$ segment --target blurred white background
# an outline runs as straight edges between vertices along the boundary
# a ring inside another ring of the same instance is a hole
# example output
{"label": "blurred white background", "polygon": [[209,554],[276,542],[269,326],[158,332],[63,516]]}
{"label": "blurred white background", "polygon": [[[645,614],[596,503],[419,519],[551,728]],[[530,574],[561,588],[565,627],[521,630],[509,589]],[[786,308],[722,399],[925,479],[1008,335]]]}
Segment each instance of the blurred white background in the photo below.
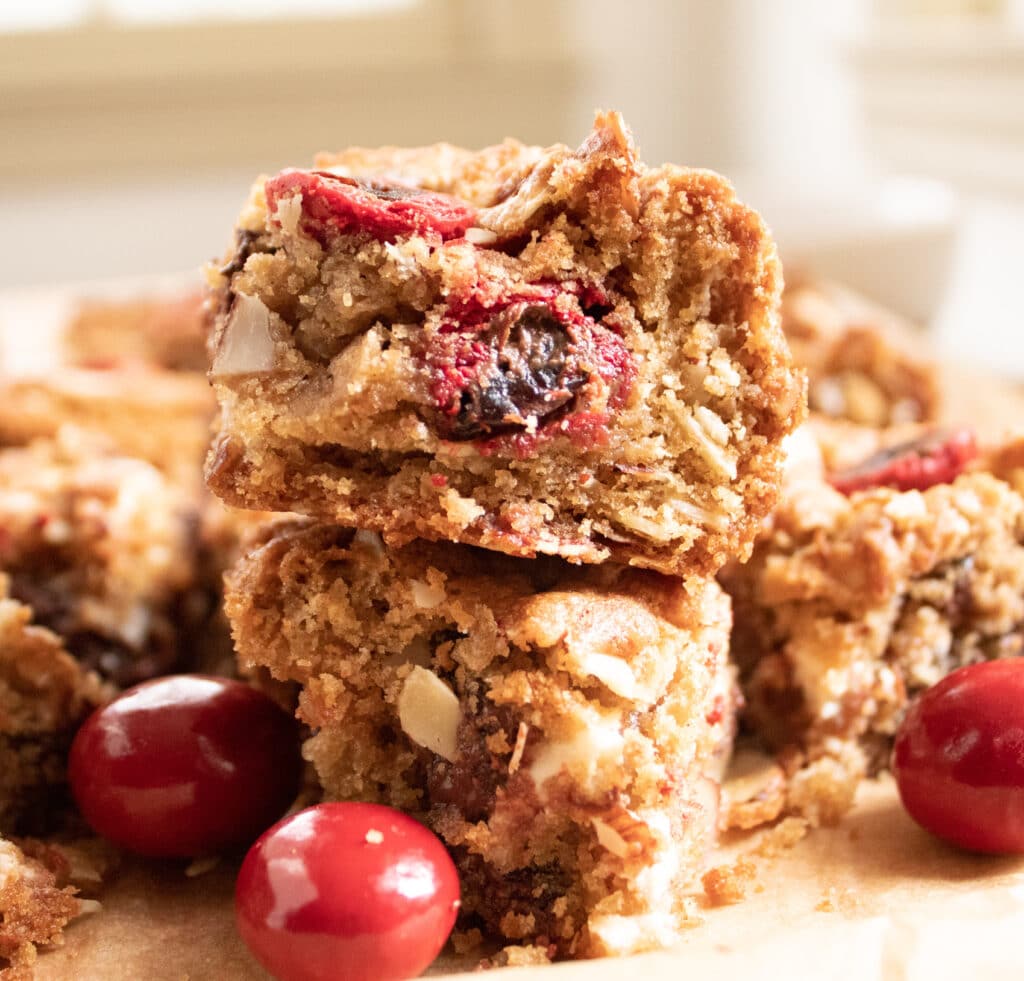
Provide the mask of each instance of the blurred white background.
{"label": "blurred white background", "polygon": [[416,143],[444,139],[478,146],[511,135],[541,143],[581,139],[597,106],[622,108],[649,163],[668,159],[723,170],[770,220],[788,264],[838,278],[930,327],[952,353],[1024,378],[1024,334],[1017,282],[1024,267],[1024,0],[644,0],[628,5],[608,0],[45,0],[0,4],[0,221],[5,246],[0,285],[7,290],[189,270],[222,251],[249,183],[260,172],[306,162],[314,151],[358,143]]}

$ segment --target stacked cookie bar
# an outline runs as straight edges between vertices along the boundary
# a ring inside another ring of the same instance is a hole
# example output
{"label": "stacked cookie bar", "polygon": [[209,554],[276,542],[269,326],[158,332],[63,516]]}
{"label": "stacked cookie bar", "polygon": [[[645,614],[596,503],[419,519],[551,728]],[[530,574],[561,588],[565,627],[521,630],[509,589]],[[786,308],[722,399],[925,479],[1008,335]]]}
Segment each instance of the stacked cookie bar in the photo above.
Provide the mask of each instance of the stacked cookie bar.
{"label": "stacked cookie bar", "polygon": [[672,943],[684,913],[684,893],[715,836],[719,777],[733,732],[734,682],[727,661],[731,606],[714,577],[726,560],[743,557],[778,495],[784,438],[803,417],[803,378],[793,369],[777,315],[782,281],[773,243],[759,218],[714,174],[671,166],[644,167],[619,116],[605,113],[580,148],[528,146],[512,141],[474,153],[444,144],[418,149],[350,150],[256,182],[239,220],[233,248],[211,278],[218,308],[209,353],[222,418],[206,469],[209,487],[234,506],[304,514],[267,526],[228,578],[227,607],[240,660],[301,687],[299,715],[313,730],[305,749],[329,798],[386,802],[423,820],[449,847],[461,874],[464,928],[562,957],[619,953]]}

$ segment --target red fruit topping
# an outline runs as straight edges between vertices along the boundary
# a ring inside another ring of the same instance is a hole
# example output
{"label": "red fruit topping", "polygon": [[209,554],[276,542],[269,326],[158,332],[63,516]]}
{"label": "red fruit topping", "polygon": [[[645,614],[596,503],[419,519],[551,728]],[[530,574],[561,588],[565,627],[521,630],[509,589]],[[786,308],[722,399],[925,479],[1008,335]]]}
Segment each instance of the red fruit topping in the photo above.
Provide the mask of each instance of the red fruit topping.
{"label": "red fruit topping", "polygon": [[913,702],[900,728],[893,753],[893,769],[903,804],[913,819],[930,832],[960,847],[985,853],[1024,853],[1024,658],[973,664],[956,670]]}
{"label": "red fruit topping", "polygon": [[325,171],[286,169],[266,182],[265,191],[269,212],[275,216],[279,200],[301,194],[302,226],[304,231],[322,243],[334,236],[366,233],[382,241],[389,241],[402,236],[435,234],[444,240],[463,236],[475,220],[475,210],[469,205],[452,196],[427,191],[391,181],[359,179],[341,176]]}
{"label": "red fruit topping", "polygon": [[412,818],[384,806],[363,803],[329,803],[311,807],[280,822],[264,834],[250,850],[240,870],[236,887],[236,918],[242,938],[264,967],[281,981],[395,981],[419,975],[438,955],[455,923],[460,893],[456,869],[439,839]]}
{"label": "red fruit topping", "polygon": [[887,487],[902,491],[926,489],[934,485],[951,482],[962,473],[968,463],[977,456],[978,451],[974,433],[967,429],[937,430],[919,438],[881,450],[856,466],[830,475],[829,482],[842,493],[848,495],[857,491],[879,487]]}
{"label": "red fruit topping", "polygon": [[[568,435],[583,445],[599,445],[607,440],[608,415],[603,408],[619,408],[628,396],[637,371],[622,337],[584,312],[576,284],[541,284],[497,300],[483,300],[476,296],[453,303],[426,356],[434,400],[438,410],[434,424],[444,439],[467,440],[506,435],[519,456],[531,454],[541,436]],[[601,382],[602,396],[596,400],[602,411],[582,411],[572,408],[578,393],[593,381]],[[572,422],[575,413],[587,418],[576,426]],[[484,451],[493,452],[496,447],[489,444]]]}
{"label": "red fruit topping", "polygon": [[70,754],[69,779],[74,798],[90,827],[119,846],[150,857],[190,857],[215,854],[249,844],[288,808],[297,795],[302,771],[296,720],[265,695],[241,682],[198,675],[181,675],[162,678],[136,686],[90,716],[75,737]]}

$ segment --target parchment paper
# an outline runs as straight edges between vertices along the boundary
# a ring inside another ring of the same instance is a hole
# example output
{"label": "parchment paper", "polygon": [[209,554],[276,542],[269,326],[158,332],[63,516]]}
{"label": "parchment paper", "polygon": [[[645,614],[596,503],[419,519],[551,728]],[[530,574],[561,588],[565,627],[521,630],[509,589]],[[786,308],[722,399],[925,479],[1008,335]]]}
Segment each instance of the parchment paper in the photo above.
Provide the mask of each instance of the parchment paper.
{"label": "parchment paper", "polygon": [[[709,910],[671,951],[628,958],[500,970],[500,978],[567,981],[606,981],[623,978],[735,981],[741,978],[888,981],[942,981],[946,979],[1018,980],[1024,976],[1024,859],[980,857],[955,851],[921,831],[903,812],[890,779],[863,785],[857,807],[838,829],[818,829],[779,858],[758,860],[758,873],[747,898],[736,905]],[[46,981],[101,979],[108,981],[227,979],[253,981],[267,977],[249,956],[233,929],[231,902],[234,865],[225,864],[201,877],[186,880],[181,867],[130,865],[104,895],[102,912],[78,921],[67,930],[66,944],[39,957],[38,976]],[[468,978],[473,963],[446,957],[435,968],[445,976]],[[729,851],[750,849],[755,835]]]}

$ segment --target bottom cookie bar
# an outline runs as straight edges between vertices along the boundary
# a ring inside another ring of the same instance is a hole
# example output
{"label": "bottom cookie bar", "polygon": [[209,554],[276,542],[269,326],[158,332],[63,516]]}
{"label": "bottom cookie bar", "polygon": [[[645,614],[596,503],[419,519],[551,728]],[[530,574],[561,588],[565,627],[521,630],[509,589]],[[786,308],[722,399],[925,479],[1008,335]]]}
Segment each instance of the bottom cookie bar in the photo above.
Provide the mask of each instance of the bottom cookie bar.
{"label": "bottom cookie bar", "polygon": [[462,884],[462,925],[508,942],[538,946],[559,957],[616,954],[670,944],[684,915],[684,889],[698,873],[716,832],[719,770],[732,736],[733,688],[726,660],[730,615],[728,599],[712,581],[687,590],[680,581],[648,572],[606,567],[577,568],[553,559],[519,560],[458,545],[417,543],[391,550],[368,533],[298,521],[276,525],[229,576],[226,604],[243,668],[265,666],[279,679],[301,683],[300,716],[315,730],[305,749],[329,798],[377,802],[401,808],[425,822],[443,839],[455,858]]}

